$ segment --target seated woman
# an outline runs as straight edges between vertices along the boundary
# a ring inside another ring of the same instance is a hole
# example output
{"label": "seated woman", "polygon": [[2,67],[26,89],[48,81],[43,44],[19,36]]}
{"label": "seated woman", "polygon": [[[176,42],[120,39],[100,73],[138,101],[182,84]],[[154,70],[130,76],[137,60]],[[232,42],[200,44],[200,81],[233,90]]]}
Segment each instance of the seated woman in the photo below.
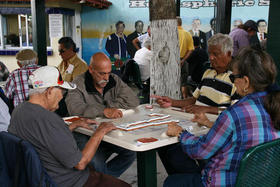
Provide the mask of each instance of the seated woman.
{"label": "seated woman", "polygon": [[256,145],[276,139],[280,137],[280,119],[279,115],[280,109],[280,90],[277,86],[273,86],[276,79],[276,67],[271,57],[266,52],[257,50],[250,48],[244,48],[233,62],[233,72],[230,78],[237,88],[237,91],[243,98],[223,112],[214,123],[209,121],[204,114],[195,114],[193,121],[203,125],[213,126],[206,135],[197,137],[188,132],[177,125],[169,125],[167,133],[170,136],[178,136],[182,146],[183,151],[187,153],[192,159],[209,159],[207,164],[203,169],[201,173],[181,174],[170,175],[165,181],[164,187],[175,186],[182,186],[186,187],[191,186],[197,187],[202,186],[234,186],[238,172],[241,159],[246,150]]}

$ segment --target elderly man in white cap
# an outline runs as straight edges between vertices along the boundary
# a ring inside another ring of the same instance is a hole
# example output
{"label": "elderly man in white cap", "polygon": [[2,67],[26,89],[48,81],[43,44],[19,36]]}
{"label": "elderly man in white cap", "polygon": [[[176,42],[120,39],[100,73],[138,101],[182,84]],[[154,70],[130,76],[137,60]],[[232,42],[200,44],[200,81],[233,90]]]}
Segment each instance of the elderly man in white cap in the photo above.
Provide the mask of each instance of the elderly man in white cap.
{"label": "elderly man in white cap", "polygon": [[30,142],[35,148],[38,153],[44,167],[51,178],[55,181],[58,186],[82,186],[86,187],[91,186],[129,186],[128,184],[111,176],[96,172],[94,169],[89,169],[88,164],[94,155],[104,135],[117,127],[109,123],[101,123],[89,140],[85,147],[82,151],[79,150],[71,132],[78,127],[91,128],[87,125],[96,121],[85,119],[75,122],[68,126],[65,123],[59,116],[52,112],[58,108],[58,102],[62,99],[64,89],[75,89],[76,85],[63,81],[57,67],[47,66],[38,69],[31,74],[29,78],[30,96],[29,100],[17,106],[13,112],[10,125],[7,131],[21,138]]}
{"label": "elderly man in white cap", "polygon": [[11,100],[15,108],[19,103],[20,103],[24,101],[28,98],[28,89],[29,91],[28,84],[28,78],[31,73],[39,67],[37,64],[37,56],[36,52],[30,49],[23,49],[16,54],[17,63],[20,68],[17,69],[10,73],[5,86],[5,93],[8,99]]}

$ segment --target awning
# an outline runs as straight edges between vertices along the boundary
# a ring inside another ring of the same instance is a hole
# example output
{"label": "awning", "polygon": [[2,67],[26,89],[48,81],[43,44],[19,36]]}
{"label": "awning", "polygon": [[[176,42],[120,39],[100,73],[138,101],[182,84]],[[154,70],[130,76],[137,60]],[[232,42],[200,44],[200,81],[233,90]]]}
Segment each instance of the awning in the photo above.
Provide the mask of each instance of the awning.
{"label": "awning", "polygon": [[[77,3],[81,5],[94,7],[95,8],[102,9],[106,9],[113,4],[110,1],[106,0],[72,0],[72,1]],[[30,4],[30,0],[0,0],[0,4]],[[57,1],[55,0],[46,0],[46,2],[51,1]],[[56,0],[58,1],[60,0]]]}
{"label": "awning", "polygon": [[106,0],[73,0],[76,1],[78,3],[82,5],[89,6],[100,9],[105,9],[110,8],[108,7],[112,5],[112,3],[110,1]]}

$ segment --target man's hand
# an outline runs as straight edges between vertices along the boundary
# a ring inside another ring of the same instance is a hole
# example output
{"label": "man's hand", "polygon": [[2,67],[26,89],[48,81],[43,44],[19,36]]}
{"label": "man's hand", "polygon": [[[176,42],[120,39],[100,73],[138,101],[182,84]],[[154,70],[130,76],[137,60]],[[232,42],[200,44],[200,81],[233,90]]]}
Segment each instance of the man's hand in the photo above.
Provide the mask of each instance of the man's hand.
{"label": "man's hand", "polygon": [[206,113],[197,113],[193,116],[195,117],[190,121],[195,122],[196,122],[200,125],[201,125],[211,128],[213,126],[213,122],[210,121],[205,114]]}
{"label": "man's hand", "polygon": [[183,130],[183,128],[175,123],[176,122],[170,122],[172,123],[168,125],[168,129],[166,133],[168,136],[179,136],[179,135]]}
{"label": "man's hand", "polygon": [[112,123],[108,122],[102,122],[98,127],[95,132],[95,134],[101,134],[102,137],[109,132],[113,130],[117,129]]}
{"label": "man's hand", "polygon": [[196,105],[191,104],[193,105],[188,105],[184,107],[182,107],[182,110],[188,113],[207,113],[208,111],[208,107],[204,106]]}
{"label": "man's hand", "polygon": [[105,117],[110,119],[121,118],[123,115],[122,111],[114,108],[105,108],[103,112],[103,113]]}
{"label": "man's hand", "polygon": [[69,129],[72,131],[77,128],[80,127],[87,128],[85,129],[93,130],[91,129],[93,128],[88,125],[96,124],[98,123],[94,120],[89,119],[85,118],[81,118],[80,120],[76,121],[75,121],[69,125]]}
{"label": "man's hand", "polygon": [[159,107],[166,108],[171,107],[172,105],[172,99],[166,96],[162,96],[152,95],[149,97],[154,98],[156,98],[156,103],[157,103],[161,106]]}

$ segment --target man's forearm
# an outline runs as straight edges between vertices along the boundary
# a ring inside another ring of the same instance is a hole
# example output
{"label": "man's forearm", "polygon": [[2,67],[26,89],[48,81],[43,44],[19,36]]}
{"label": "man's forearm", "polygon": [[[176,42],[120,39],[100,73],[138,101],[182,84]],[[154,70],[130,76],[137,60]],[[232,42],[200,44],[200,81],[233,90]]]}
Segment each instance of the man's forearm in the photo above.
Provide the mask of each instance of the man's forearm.
{"label": "man's forearm", "polygon": [[136,38],[132,41],[133,46],[138,50],[140,49],[137,43],[140,41]]}
{"label": "man's forearm", "polygon": [[193,104],[197,101],[196,100],[194,97],[189,97],[191,98],[188,98],[184,100],[172,100],[172,106],[175,107],[184,107],[188,105]]}
{"label": "man's forearm", "polygon": [[184,62],[187,60],[193,51],[194,50],[188,50],[184,56],[182,60]]}
{"label": "man's forearm", "polygon": [[96,152],[101,141],[102,140],[105,133],[104,133],[100,131],[96,131],[91,137],[87,143],[82,151],[82,158],[78,165],[77,164],[76,169],[83,170],[92,159]]}

